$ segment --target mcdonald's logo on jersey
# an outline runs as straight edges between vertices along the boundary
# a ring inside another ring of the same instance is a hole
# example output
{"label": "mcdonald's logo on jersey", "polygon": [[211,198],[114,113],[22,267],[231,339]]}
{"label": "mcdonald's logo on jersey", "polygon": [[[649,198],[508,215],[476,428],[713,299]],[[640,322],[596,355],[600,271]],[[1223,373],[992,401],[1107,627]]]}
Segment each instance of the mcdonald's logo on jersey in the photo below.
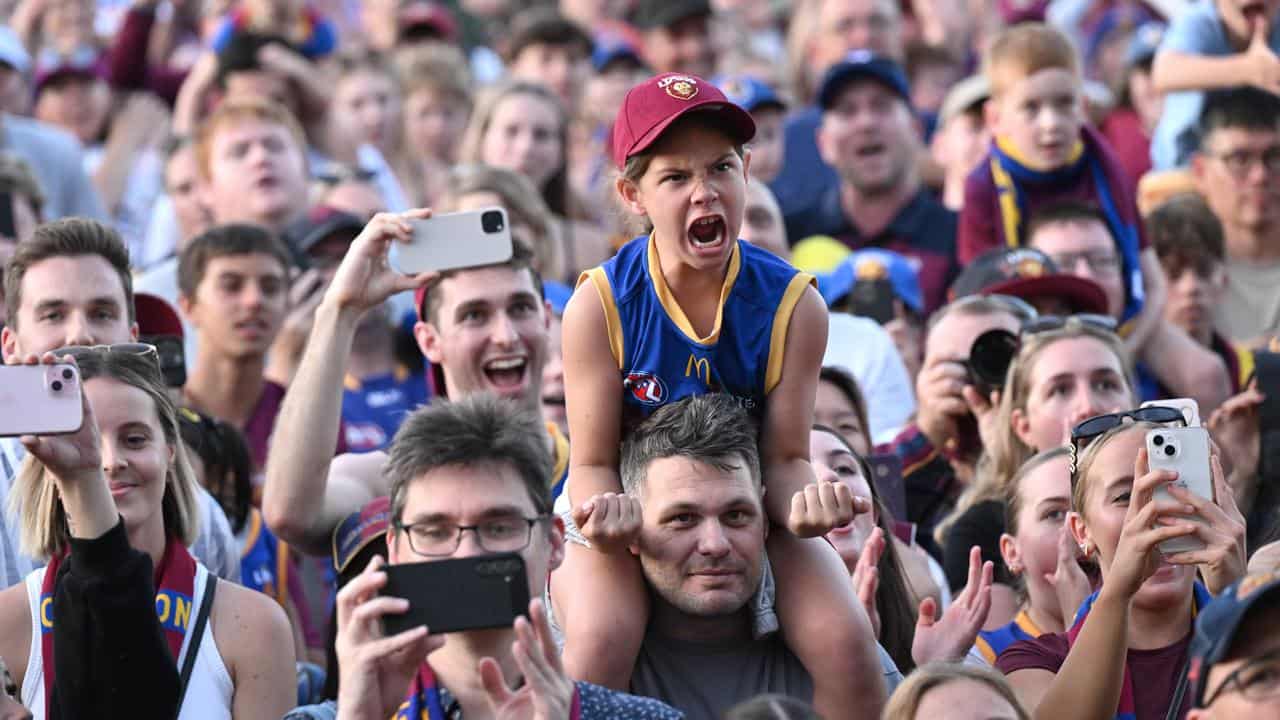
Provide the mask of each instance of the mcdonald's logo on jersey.
{"label": "mcdonald's logo on jersey", "polygon": [[701,379],[708,387],[712,386],[710,361],[706,358],[699,358],[695,355],[691,353],[686,364],[685,378],[694,377]]}

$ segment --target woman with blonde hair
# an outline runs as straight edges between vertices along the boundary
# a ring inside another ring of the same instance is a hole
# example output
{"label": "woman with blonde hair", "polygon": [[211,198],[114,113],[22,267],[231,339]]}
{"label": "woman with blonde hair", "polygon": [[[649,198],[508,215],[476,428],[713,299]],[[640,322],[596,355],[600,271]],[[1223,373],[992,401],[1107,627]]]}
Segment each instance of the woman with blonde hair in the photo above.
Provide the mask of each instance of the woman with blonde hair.
{"label": "woman with blonde hair", "polygon": [[547,277],[573,284],[579,273],[605,260],[613,254],[606,235],[591,223],[598,220],[574,195],[570,187],[568,171],[568,141],[569,117],[559,98],[542,85],[521,81],[503,83],[481,94],[464,137],[460,155],[460,161],[506,168],[522,174],[533,183],[553,215],[554,232],[565,257],[564,265],[572,271],[563,276]]}
{"label": "woman with blonde hair", "polygon": [[[973,484],[962,494],[952,515],[937,528],[936,537],[944,549],[944,565],[951,585],[962,584],[967,576],[969,547],[982,545],[987,559],[1002,565],[998,550],[1003,514],[1001,504],[1010,480],[1033,454],[1065,443],[1074,424],[1092,416],[1136,405],[1129,358],[1110,318],[1093,315],[1064,316],[1042,316],[1026,324],[1020,334],[1020,347],[1009,367],[1003,388],[985,399],[975,390],[966,388],[965,395],[978,418],[984,449]],[[995,624],[1007,622],[1012,614]]]}
{"label": "woman with blonde hair", "polygon": [[981,667],[952,663],[933,663],[917,668],[891,696],[882,720],[931,720],[935,718],[946,718],[950,720],[1030,720],[1030,716],[1001,674]]}
{"label": "woman with blonde hair", "polygon": [[[1038,719],[1104,720],[1112,717],[1147,718],[1180,717],[1190,705],[1191,693],[1187,693],[1187,659],[1195,615],[1211,598],[1210,592],[1223,590],[1245,572],[1244,525],[1215,453],[1210,462],[1216,500],[1202,498],[1175,484],[1176,472],[1149,469],[1145,440],[1149,430],[1185,423],[1179,410],[1153,407],[1092,417],[1076,426],[1071,433],[1071,510],[1067,519],[1075,543],[1098,562],[1103,581],[1100,589],[1087,598],[1067,631],[1013,644],[995,663]],[[1204,542],[1203,550],[1165,554],[1158,546],[1165,540],[1193,536]],[[1169,497],[1155,498],[1159,488],[1167,489]],[[1197,570],[1206,584],[1197,583]]]}
{"label": "woman with blonde hair", "polygon": [[219,718],[279,718],[295,701],[293,643],[284,612],[268,597],[231,583],[221,583],[186,551],[196,534],[196,487],[153,345],[132,344],[93,348],[68,348],[40,359],[46,366],[73,362],[80,367],[80,388],[70,369],[57,375],[67,391],[82,394],[82,427],[73,434],[22,437],[29,454],[16,479],[10,497],[11,510],[21,519],[20,541],[25,554],[48,559],[49,565],[30,574],[25,582],[0,592],[0,655],[10,661],[24,701],[36,718],[93,716],[127,697],[140,717]]}

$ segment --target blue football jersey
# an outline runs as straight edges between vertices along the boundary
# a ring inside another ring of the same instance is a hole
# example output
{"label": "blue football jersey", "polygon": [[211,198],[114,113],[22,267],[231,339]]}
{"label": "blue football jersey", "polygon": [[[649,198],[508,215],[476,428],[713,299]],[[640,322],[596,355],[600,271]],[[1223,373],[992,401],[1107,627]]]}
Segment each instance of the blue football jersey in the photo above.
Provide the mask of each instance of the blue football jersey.
{"label": "blue football jersey", "polygon": [[625,428],[667,403],[703,393],[724,392],[736,397],[755,417],[763,415],[766,395],[780,382],[788,326],[793,312],[806,287],[815,284],[813,276],[798,270],[770,253],[739,240],[733,250],[722,289],[716,323],[709,335],[700,338],[667,286],[661,271],[656,244],[647,237],[632,239],[608,262],[583,274],[579,282],[592,281],[603,302],[612,352],[623,379]]}
{"label": "blue football jersey", "polygon": [[277,538],[264,523],[260,510],[252,507],[241,538],[241,578],[243,586],[263,593],[275,599],[283,606],[288,603],[288,574],[291,563],[288,546]]}
{"label": "blue football jersey", "polygon": [[1013,643],[1023,640],[1032,640],[1043,634],[1024,609],[1011,622],[1004,626],[990,631],[981,631],[975,641],[975,645],[989,664],[994,665],[997,658]]}

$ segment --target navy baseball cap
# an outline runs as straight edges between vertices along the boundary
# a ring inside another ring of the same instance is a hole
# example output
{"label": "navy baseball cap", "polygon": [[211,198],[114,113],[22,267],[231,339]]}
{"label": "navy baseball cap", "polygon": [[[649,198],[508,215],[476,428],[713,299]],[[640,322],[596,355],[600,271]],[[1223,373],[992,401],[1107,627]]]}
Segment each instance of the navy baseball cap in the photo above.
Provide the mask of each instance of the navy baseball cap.
{"label": "navy baseball cap", "polygon": [[754,76],[738,74],[740,75],[723,75],[713,78],[711,82],[722,90],[725,95],[730,101],[751,113],[767,108],[786,109],[786,105],[771,86]]}
{"label": "navy baseball cap", "polygon": [[871,79],[879,82],[893,91],[909,104],[911,100],[908,80],[901,66],[892,59],[875,54],[867,50],[855,50],[827,70],[824,74],[818,90],[818,103],[822,109],[827,110],[834,104],[842,90],[852,81],[862,79]]}
{"label": "navy baseball cap", "polygon": [[1280,572],[1271,572],[1249,574],[1217,596],[1198,613],[1189,652],[1188,676],[1193,692],[1193,707],[1201,707],[1205,699],[1207,679],[1211,667],[1225,658],[1235,639],[1242,623],[1253,609],[1264,603],[1274,604],[1280,601]]}
{"label": "navy baseball cap", "polygon": [[604,71],[616,62],[624,61],[636,68],[646,67],[636,46],[625,38],[611,34],[596,35],[591,57],[592,65],[595,72],[599,73]]}
{"label": "navy baseball cap", "polygon": [[923,297],[916,269],[906,257],[898,253],[876,248],[854,251],[830,272],[817,277],[819,291],[829,307],[838,303],[849,295],[860,282],[886,281],[894,296],[915,313],[923,315],[924,309]]}

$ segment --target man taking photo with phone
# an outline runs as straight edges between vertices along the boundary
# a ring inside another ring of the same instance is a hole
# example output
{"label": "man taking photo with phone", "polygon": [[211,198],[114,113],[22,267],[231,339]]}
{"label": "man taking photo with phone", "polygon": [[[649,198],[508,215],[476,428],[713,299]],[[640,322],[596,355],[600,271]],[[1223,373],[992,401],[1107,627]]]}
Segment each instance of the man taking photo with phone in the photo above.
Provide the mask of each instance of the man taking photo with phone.
{"label": "man taking photo with phone", "polygon": [[[413,717],[627,719],[682,718],[683,714],[655,700],[633,696],[567,678],[541,600],[534,599],[511,627],[465,630],[441,636],[422,625],[388,637],[382,633],[383,620],[426,603],[423,598],[381,595],[388,579],[381,556],[376,558],[337,595],[337,651],[341,675],[336,716],[341,720],[382,720],[395,714]],[[392,565],[517,552],[523,561],[530,596],[541,597],[550,574],[564,558],[564,525],[551,511],[551,461],[536,411],[481,393],[456,402],[438,404],[419,410],[404,423],[392,446],[385,471],[391,483],[392,522],[386,540]]]}
{"label": "man taking photo with phone", "polygon": [[[551,311],[543,298],[541,280],[531,265],[531,253],[518,244],[510,261],[494,265],[406,276],[389,267],[388,254],[393,243],[409,243],[413,237],[413,222],[431,217],[430,209],[375,216],[353,242],[316,311],[316,319],[302,359],[280,413],[272,441],[262,508],[268,524],[281,538],[311,554],[327,555],[334,528],[348,515],[375,498],[390,494],[390,485],[382,471],[388,455],[378,452],[332,457],[332,450],[317,439],[338,432],[344,382],[356,329],[362,316],[398,292],[414,290],[420,318],[414,332],[417,345],[437,371],[435,393],[457,400],[481,392],[492,393],[535,411],[540,407],[542,370],[547,358]],[[548,425],[542,440],[555,459],[553,476],[559,484],[567,466],[568,442],[554,425]]]}

